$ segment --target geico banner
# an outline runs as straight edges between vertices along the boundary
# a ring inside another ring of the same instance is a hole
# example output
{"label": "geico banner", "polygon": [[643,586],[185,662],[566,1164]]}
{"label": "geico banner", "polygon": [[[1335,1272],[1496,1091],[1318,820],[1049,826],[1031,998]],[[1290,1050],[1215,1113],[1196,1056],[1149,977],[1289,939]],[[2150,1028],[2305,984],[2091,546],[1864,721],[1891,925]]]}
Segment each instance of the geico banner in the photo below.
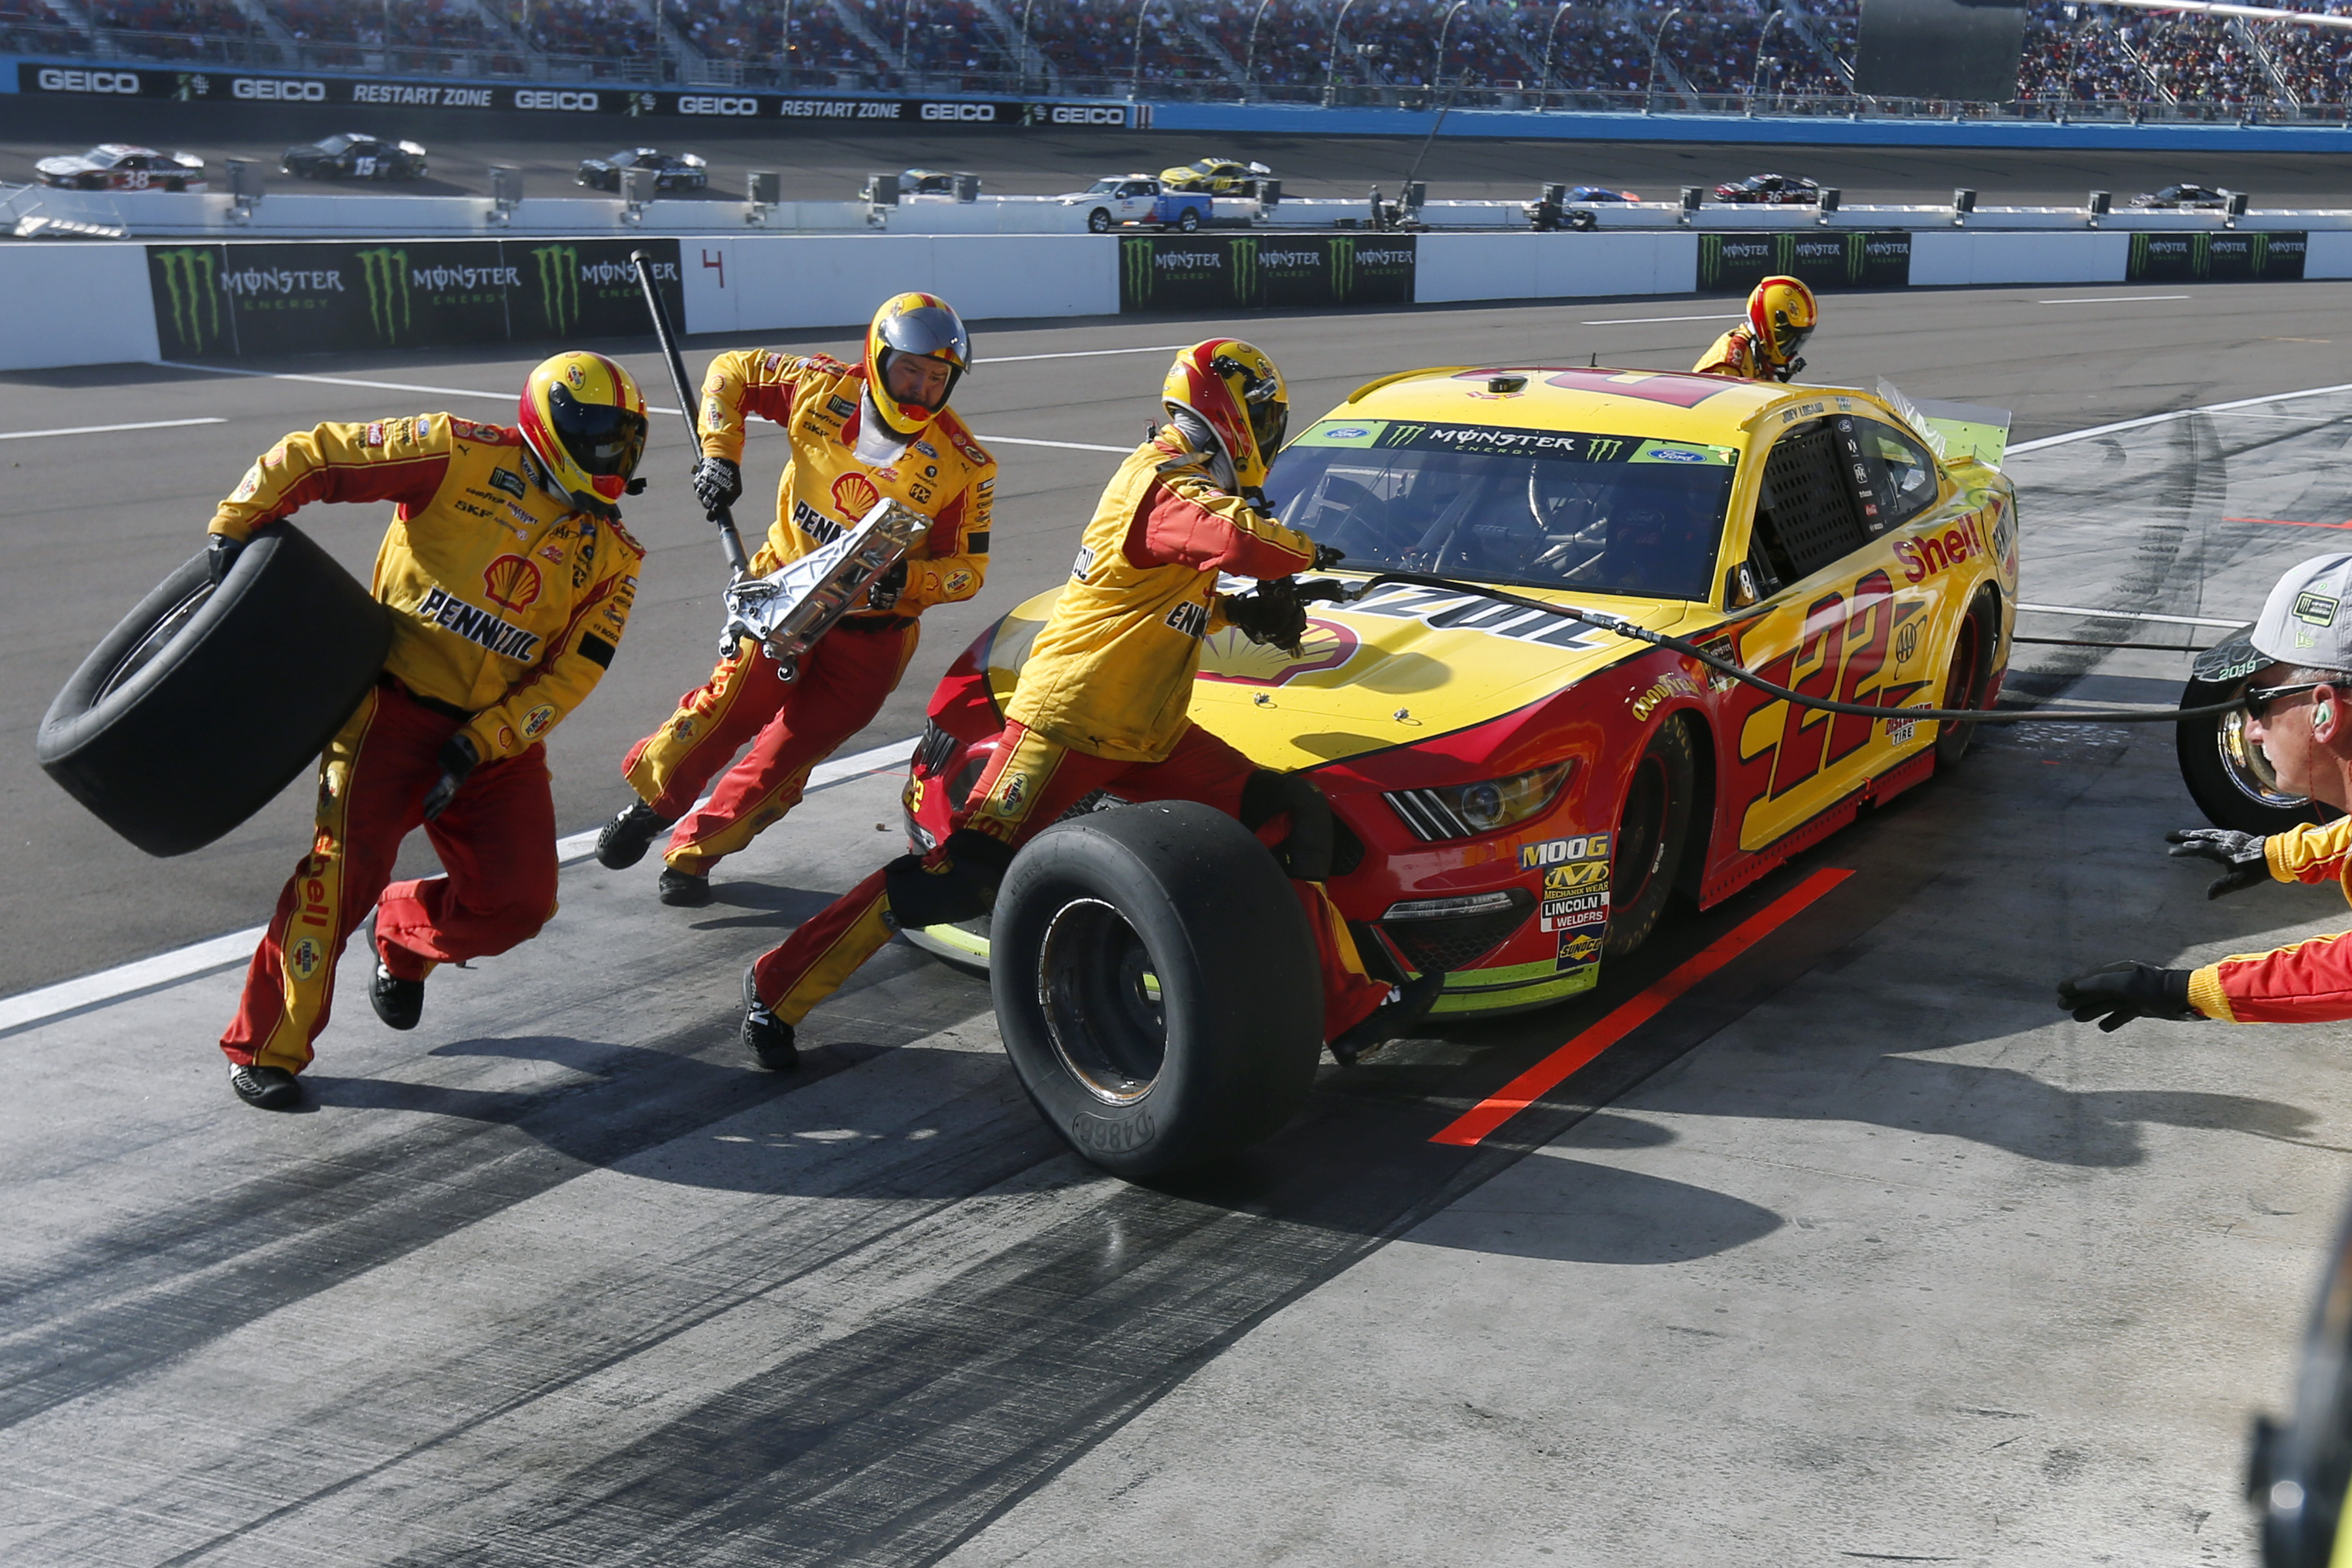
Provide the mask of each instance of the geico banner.
{"label": "geico banner", "polygon": [[177,69],[19,62],[18,90],[26,93],[252,103],[297,102],[524,112],[536,114],[779,120],[815,124],[889,122],[920,126],[1149,129],[1151,110],[1148,105],[818,96],[720,88],[644,89],[615,84],[457,83],[378,79],[335,75]]}
{"label": "geico banner", "polygon": [[2291,280],[2303,279],[2308,235],[2301,232],[2232,231],[2177,233],[2138,232],[2131,236],[2126,280],[2131,283],[2220,280]]}
{"label": "geico banner", "polygon": [[1119,237],[1121,311],[1176,311],[1359,304],[1412,303],[1417,252],[1414,236],[1366,233],[1323,235],[1146,235]]}
{"label": "geico banner", "polygon": [[489,341],[545,341],[643,335],[650,327],[628,258],[631,249],[647,250],[674,320],[684,309],[677,242],[674,238],[245,243],[146,247],[159,345],[164,356],[223,357],[391,348],[462,346]]}
{"label": "geico banner", "polygon": [[1911,237],[1907,232],[1705,233],[1699,237],[1698,287],[1701,291],[1746,293],[1769,275],[1792,276],[1818,289],[1907,286],[1910,275]]}

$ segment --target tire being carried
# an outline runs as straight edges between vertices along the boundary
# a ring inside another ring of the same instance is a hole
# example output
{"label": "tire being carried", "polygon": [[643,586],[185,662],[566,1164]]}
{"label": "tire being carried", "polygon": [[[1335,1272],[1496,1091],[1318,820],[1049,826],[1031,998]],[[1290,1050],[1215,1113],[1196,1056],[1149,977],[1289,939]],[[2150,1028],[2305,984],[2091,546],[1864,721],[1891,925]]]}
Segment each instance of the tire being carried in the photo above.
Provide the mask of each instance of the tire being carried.
{"label": "tire being carried", "polygon": [[202,553],[166,578],[102,640],[54,700],[37,731],[37,758],[53,779],[122,837],[154,856],[173,856],[201,847],[241,824],[308,768],[382,670],[392,636],[390,616],[363,586],[301,531],[282,522],[256,535],[216,590]]}
{"label": "tire being carried", "polygon": [[1314,941],[1287,879],[1265,847],[1232,818],[1197,803],[1154,803],[1094,813],[1050,827],[1022,850],[1001,886],[992,919],[992,989],[1003,1043],[1026,1091],[1045,1120],[1090,1162],[1124,1177],[1150,1177],[1233,1154],[1276,1132],[1307,1101],[1323,1045],[1321,985]]}
{"label": "tire being carried", "polygon": [[[2245,714],[2241,709],[2216,716],[2179,721],[2176,726],[2176,753],[2184,783],[2201,813],[2215,826],[2268,837],[2304,824],[2329,821],[2340,814],[2326,805],[2283,790],[2263,752],[2244,733]],[[2179,703],[2183,708],[2204,706],[2230,700],[2252,672],[2269,661],[2259,655],[2248,656],[2255,662],[2215,680],[2190,677]],[[2220,647],[2249,639],[2253,628],[2250,625],[2221,639]]]}

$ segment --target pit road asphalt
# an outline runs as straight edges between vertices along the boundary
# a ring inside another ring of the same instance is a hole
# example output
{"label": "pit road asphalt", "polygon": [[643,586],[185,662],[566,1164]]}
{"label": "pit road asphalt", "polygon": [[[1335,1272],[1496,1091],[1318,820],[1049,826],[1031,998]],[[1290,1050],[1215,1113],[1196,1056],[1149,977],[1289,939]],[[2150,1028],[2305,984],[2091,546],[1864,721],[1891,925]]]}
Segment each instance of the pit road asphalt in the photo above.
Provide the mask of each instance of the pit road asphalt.
{"label": "pit road asphalt", "polygon": [[[1721,910],[1675,925],[1572,1006],[1392,1046],[1352,1074],[1328,1068],[1307,1116],[1245,1163],[1161,1189],[1110,1182],[1065,1154],[1010,1079],[980,983],[896,946],[812,1023],[800,1075],[745,1073],[730,1044],[740,964],[898,846],[889,777],[828,789],[725,868],[711,909],[661,910],[651,871],[567,870],[559,921],[515,954],[436,977],[416,1033],[383,1029],[351,964],[302,1116],[261,1117],[229,1100],[210,1046],[238,979],[224,972],[15,1035],[18,1091],[0,1118],[0,1168],[20,1222],[0,1237],[0,1553],[29,1563],[1192,1563],[2251,1562],[2236,1487],[2246,1416],[2282,1401],[2295,1328],[2344,1192],[2352,1116],[2343,1031],[2139,1024],[2114,1037],[2062,1020],[2047,998],[2055,975],[2123,954],[2182,963],[2344,923],[2331,889],[2268,889],[2212,905],[2159,835],[2190,822],[2166,729],[2014,731]],[[5,919],[28,985],[257,921],[305,837],[303,787],[213,850],[163,864],[110,843],[31,767],[28,736],[47,695],[114,616],[192,547],[212,499],[290,424],[468,404],[430,395],[142,369],[10,377],[0,432],[200,416],[226,425],[5,442],[18,561],[0,588],[0,652],[13,672],[5,802],[26,834]],[[1836,297],[1814,374],[2018,409],[2017,439],[2343,380],[2326,324],[2347,289],[2285,286]],[[2342,395],[2174,420],[2020,456],[2026,601],[2231,619],[2352,515]],[[1423,362],[1682,363],[1719,326],[1720,300],[1255,319],[1246,330],[1291,369],[1302,419],[1369,375]],[[706,664],[717,554],[677,480],[683,437],[663,425],[638,531],[655,552],[622,658],[554,750],[562,829],[585,828],[620,799],[616,757]],[[1139,432],[1165,355],[1010,358],[1185,342],[1201,324],[1128,321],[986,331],[964,410],[983,434],[1121,447]],[[912,733],[933,677],[982,619],[1055,577],[1112,454],[1006,446],[996,573],[969,626],[931,623],[897,706],[852,747]],[[1837,889],[1473,1152],[1428,1142],[1451,1118],[1808,875],[1848,869]],[[2164,702],[2181,679],[2179,656],[2020,648],[2015,688],[2067,700]],[[414,357],[277,369],[446,388],[510,387],[524,364]],[[362,567],[382,528],[373,509],[320,510],[312,531]],[[2118,638],[2137,625],[2114,615],[2046,618],[2039,635]]]}

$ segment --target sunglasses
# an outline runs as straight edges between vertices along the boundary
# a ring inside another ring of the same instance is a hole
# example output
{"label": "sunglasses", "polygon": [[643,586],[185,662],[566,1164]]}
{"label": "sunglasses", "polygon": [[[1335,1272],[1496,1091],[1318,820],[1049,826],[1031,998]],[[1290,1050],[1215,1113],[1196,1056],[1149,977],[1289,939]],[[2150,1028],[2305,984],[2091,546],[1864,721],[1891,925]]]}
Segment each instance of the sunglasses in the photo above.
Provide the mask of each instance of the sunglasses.
{"label": "sunglasses", "polygon": [[2288,697],[2315,690],[2328,682],[2307,682],[2264,688],[2249,688],[2242,695],[2242,700],[2249,717],[2258,721],[2265,720],[2267,708],[2272,702]]}

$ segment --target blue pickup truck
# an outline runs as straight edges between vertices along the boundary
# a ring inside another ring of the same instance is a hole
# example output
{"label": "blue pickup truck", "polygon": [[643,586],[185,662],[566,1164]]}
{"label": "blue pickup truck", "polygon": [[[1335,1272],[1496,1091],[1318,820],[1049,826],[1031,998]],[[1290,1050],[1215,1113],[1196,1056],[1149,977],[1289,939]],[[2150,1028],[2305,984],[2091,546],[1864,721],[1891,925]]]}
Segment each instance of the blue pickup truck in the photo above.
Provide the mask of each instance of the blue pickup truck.
{"label": "blue pickup truck", "polygon": [[1055,198],[1066,206],[1085,208],[1087,226],[1093,233],[1104,233],[1121,224],[1135,224],[1192,232],[1212,223],[1213,213],[1213,197],[1206,192],[1170,192],[1156,176],[1139,174],[1098,180],[1084,192],[1067,194]]}

